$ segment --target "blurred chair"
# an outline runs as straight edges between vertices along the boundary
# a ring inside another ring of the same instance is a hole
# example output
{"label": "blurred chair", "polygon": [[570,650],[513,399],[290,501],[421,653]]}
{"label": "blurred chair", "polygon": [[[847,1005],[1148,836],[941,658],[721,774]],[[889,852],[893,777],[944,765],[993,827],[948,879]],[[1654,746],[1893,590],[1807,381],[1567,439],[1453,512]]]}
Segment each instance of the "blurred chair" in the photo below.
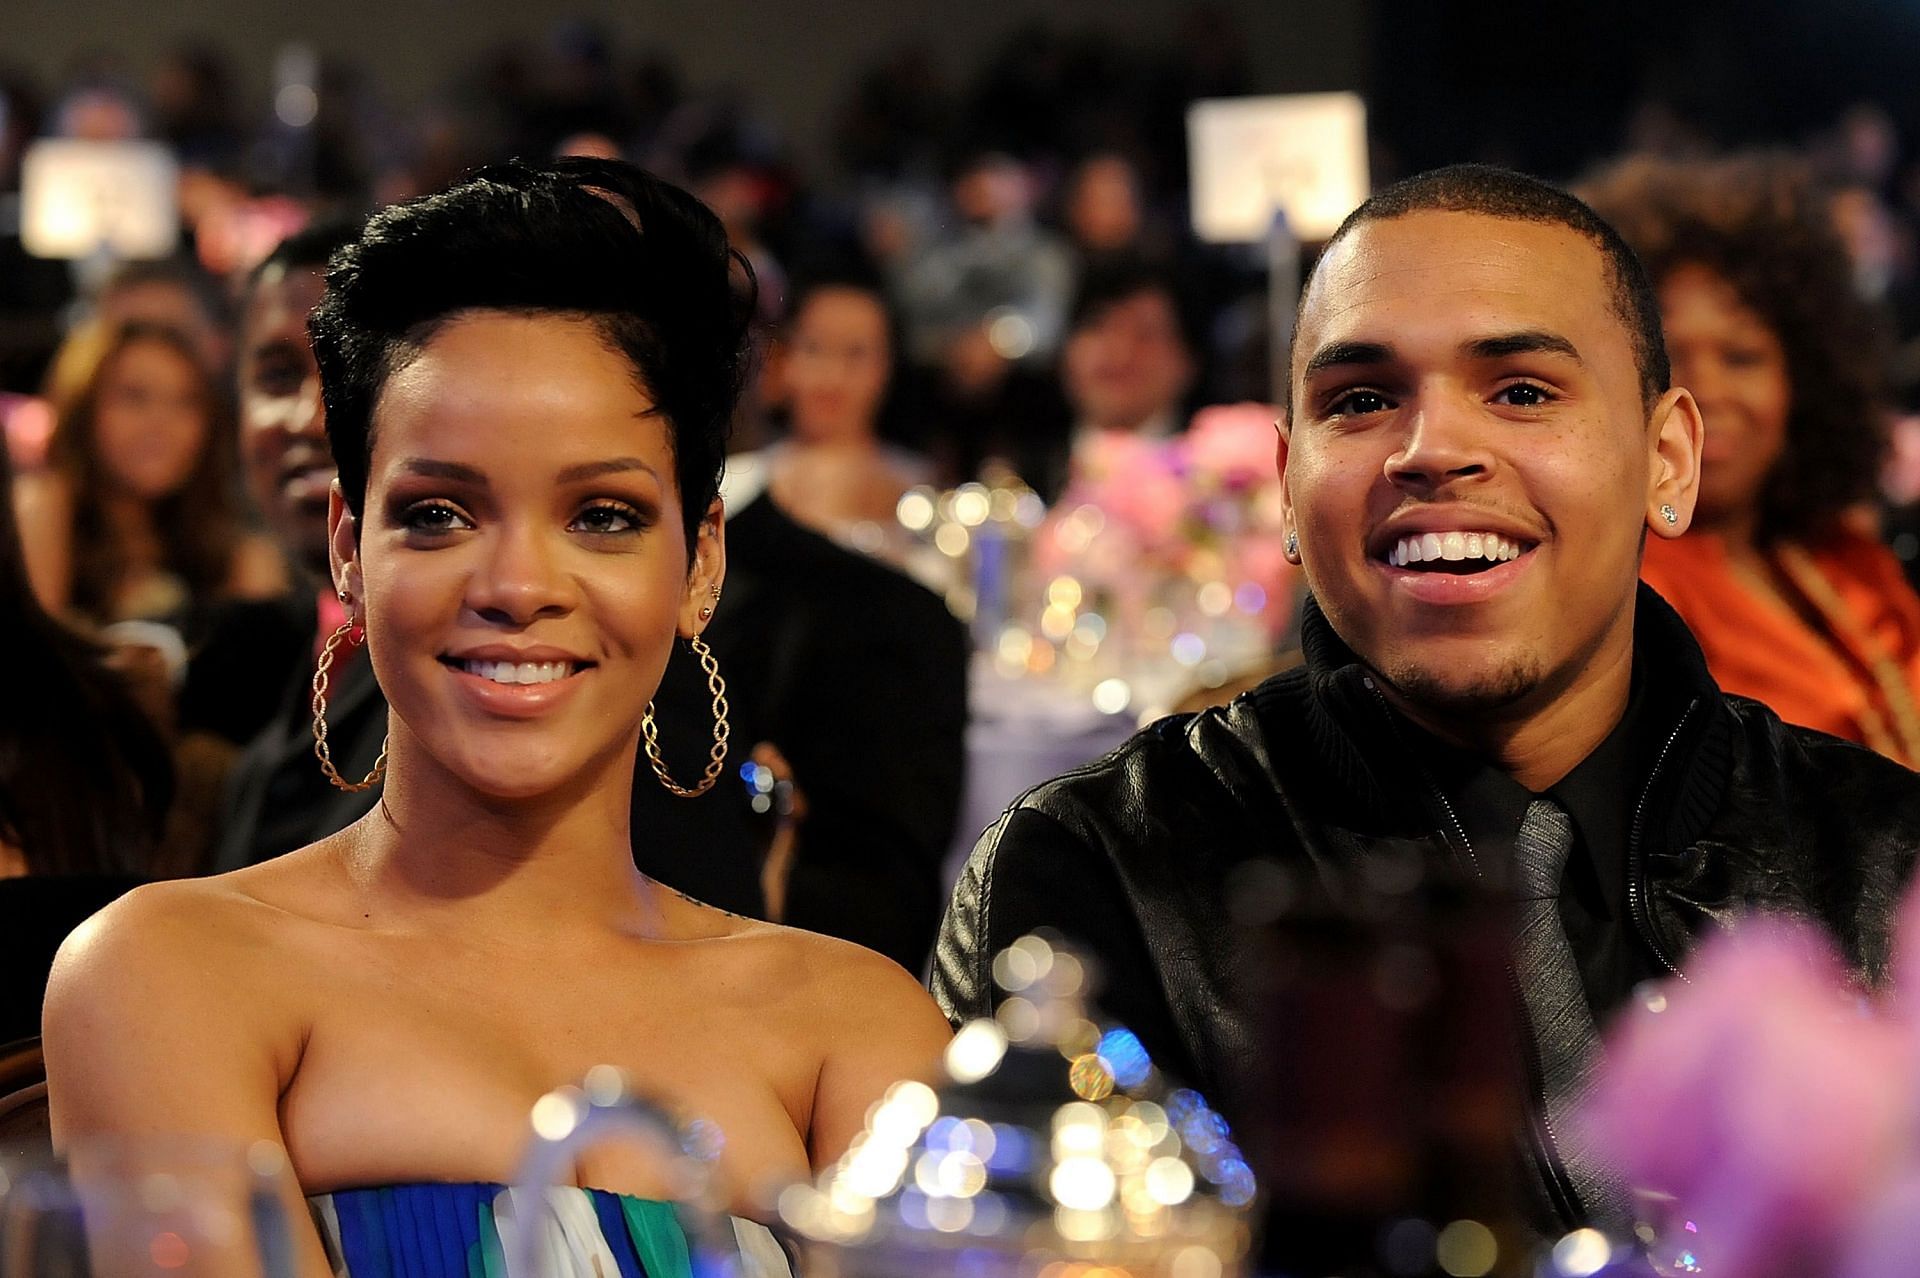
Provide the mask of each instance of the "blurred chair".
{"label": "blurred chair", "polygon": [[50,1121],[44,1064],[40,1039],[36,1037],[0,1045],[0,1162],[16,1159],[33,1159],[51,1155]]}

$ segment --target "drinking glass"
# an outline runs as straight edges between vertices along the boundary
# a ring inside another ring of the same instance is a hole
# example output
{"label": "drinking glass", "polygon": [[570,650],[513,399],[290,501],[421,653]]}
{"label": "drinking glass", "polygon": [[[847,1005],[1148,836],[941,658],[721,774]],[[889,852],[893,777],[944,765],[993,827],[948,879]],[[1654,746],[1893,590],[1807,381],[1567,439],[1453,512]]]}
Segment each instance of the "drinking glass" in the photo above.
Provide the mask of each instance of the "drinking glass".
{"label": "drinking glass", "polygon": [[12,1163],[0,1169],[0,1278],[294,1278],[287,1204],[290,1200],[285,1156],[279,1147],[264,1141],[250,1148],[211,1138],[143,1136],[90,1139],[77,1144],[64,1158]]}

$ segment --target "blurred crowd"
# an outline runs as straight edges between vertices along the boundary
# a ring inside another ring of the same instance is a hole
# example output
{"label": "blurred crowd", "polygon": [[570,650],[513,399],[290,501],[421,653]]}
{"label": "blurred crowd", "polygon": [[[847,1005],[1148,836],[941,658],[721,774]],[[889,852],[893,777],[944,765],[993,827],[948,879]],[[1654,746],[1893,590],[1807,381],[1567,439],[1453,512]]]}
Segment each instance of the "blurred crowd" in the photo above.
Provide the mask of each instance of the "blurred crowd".
{"label": "blurred crowd", "polygon": [[[1185,110],[1193,100],[1258,92],[1230,19],[1203,7],[1149,48],[1097,34],[1028,29],[963,77],[923,47],[901,48],[845,85],[828,163],[811,172],[795,162],[772,106],[733,89],[687,84],[667,55],[621,48],[589,24],[562,25],[539,44],[503,46],[426,106],[402,113],[354,67],[290,48],[262,97],[213,41],[182,45],[142,79],[104,53],[50,85],[0,68],[0,406],[10,471],[0,581],[9,634],[39,634],[57,669],[0,731],[0,872],[151,877],[244,862],[250,852],[216,855],[240,753],[281,720],[329,620],[313,526],[330,481],[301,316],[318,296],[320,253],[259,271],[270,250],[302,228],[348,228],[372,207],[435,190],[473,166],[513,156],[620,155],[687,186],[716,211],[757,280],[763,349],[734,441],[781,515],[859,554],[911,568],[917,545],[902,499],[977,483],[1047,502],[1096,487],[1118,441],[1176,441],[1207,405],[1273,401],[1265,265],[1258,248],[1197,243],[1187,219]],[[1920,158],[1884,111],[1867,103],[1774,153],[1720,158],[1699,126],[1652,107],[1634,116],[1626,161],[1548,177],[1576,184],[1650,261],[1678,379],[1702,399],[1711,450],[1699,554],[1651,565],[1732,691],[1768,695],[1783,712],[1914,764],[1920,754],[1920,518],[1920,343]],[[41,138],[157,141],[179,162],[180,249],[170,259],[103,265],[31,258],[18,237],[21,156]],[[1255,586],[1259,612],[1297,590],[1276,549],[1246,581],[1196,579],[1228,608]],[[1016,667],[1086,639],[1077,584],[1057,628],[1018,632]],[[43,827],[26,797],[53,793],[92,821]],[[1283,657],[1285,622],[1268,628],[1254,672]],[[60,746],[35,760],[20,744],[29,730]],[[975,644],[1006,654],[1008,635],[974,629]],[[931,808],[954,810],[957,762]],[[952,838],[951,821],[923,839],[936,852]]]}

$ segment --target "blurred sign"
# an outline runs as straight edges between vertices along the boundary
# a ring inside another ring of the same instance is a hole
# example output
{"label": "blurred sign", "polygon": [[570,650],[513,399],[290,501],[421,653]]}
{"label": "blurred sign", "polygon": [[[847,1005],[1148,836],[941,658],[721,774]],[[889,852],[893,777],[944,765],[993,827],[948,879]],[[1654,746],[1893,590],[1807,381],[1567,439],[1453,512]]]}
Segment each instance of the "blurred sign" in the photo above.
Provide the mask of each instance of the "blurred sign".
{"label": "blurred sign", "polygon": [[179,237],[178,166],[172,154],[159,143],[136,141],[102,142],[60,139],[39,141],[27,148],[21,164],[21,238],[27,253],[44,258],[84,258],[102,254],[118,258],[162,258],[174,251]]}
{"label": "blurred sign", "polygon": [[1188,111],[1192,220],[1198,238],[1211,243],[1252,243],[1266,239],[1276,210],[1284,210],[1292,234],[1303,242],[1328,238],[1369,192],[1364,102],[1352,92],[1203,100],[1192,104]]}

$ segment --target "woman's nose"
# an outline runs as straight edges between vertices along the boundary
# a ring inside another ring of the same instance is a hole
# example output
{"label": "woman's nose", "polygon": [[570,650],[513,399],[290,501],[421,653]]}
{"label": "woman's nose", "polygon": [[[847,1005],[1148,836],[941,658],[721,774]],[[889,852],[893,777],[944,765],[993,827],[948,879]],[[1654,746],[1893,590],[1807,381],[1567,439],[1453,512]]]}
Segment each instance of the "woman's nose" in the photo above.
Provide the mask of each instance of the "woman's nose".
{"label": "woman's nose", "polygon": [[467,603],[475,612],[497,623],[523,625],[544,616],[564,615],[574,604],[574,581],[558,561],[558,550],[535,528],[505,524],[496,526],[485,539],[482,559],[468,582]]}

